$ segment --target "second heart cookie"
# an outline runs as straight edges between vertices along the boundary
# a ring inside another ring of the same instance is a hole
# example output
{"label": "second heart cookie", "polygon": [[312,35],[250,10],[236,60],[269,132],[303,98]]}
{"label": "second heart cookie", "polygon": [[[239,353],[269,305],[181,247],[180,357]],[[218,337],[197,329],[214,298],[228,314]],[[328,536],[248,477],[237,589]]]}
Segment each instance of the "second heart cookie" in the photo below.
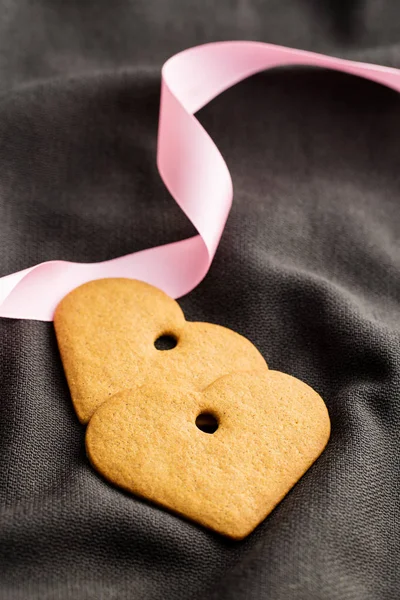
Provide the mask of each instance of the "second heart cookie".
{"label": "second heart cookie", "polygon": [[[56,309],[54,321],[58,344],[76,413],[81,422],[87,423],[94,412],[105,400],[122,390],[142,385],[149,377],[152,382],[167,382],[172,386],[178,381],[197,390],[201,390],[222,375],[237,371],[267,368],[264,358],[249,340],[229,329],[209,323],[187,322],[177,302],[155,287],[139,281],[126,279],[104,279],[87,283],[74,290],[63,299]],[[176,347],[167,351],[158,350],[155,345],[156,340],[166,334],[176,340]]]}

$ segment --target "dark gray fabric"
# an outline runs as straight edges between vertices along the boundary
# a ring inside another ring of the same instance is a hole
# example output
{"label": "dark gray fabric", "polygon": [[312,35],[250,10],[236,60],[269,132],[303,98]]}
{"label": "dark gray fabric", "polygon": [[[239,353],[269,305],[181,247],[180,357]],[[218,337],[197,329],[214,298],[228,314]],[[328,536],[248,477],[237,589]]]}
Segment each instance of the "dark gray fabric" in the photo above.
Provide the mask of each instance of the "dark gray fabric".
{"label": "dark gray fabric", "polygon": [[[73,412],[51,324],[0,319],[0,600],[162,600],[393,600],[400,597],[399,557],[400,295],[400,178],[399,165],[400,99],[395,93],[368,82],[335,73],[287,69],[257,76],[229,91],[203,110],[199,116],[223,152],[234,178],[234,206],[212,269],[203,283],[180,302],[189,319],[220,323],[248,336],[261,350],[271,367],[296,375],[319,391],[327,403],[332,421],[332,438],[325,453],[267,520],[245,542],[233,543],[112,488],[90,468],[84,452],[84,432]],[[218,39],[252,38],[400,66],[400,6],[388,0],[343,1],[206,0],[113,0],[0,0],[0,276],[48,259],[102,260],[190,235],[193,231],[162,185],[155,166],[160,66],[171,54],[187,46]]]}

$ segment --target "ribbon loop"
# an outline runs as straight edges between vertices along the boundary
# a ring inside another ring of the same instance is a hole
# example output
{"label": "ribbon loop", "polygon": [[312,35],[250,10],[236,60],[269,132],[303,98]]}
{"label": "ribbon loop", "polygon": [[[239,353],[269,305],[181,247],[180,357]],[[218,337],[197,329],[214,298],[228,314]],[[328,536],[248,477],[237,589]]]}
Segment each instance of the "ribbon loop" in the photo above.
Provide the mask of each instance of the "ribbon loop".
{"label": "ribbon loop", "polygon": [[157,158],[159,172],[170,193],[200,234],[188,239],[152,248],[107,261],[89,264],[60,261],[46,262],[0,278],[0,317],[52,321],[56,305],[69,291],[90,280],[108,277],[123,277],[139,279],[158,287],[176,299],[195,288],[208,272],[226,223],[232,201],[232,183],[228,168],[217,147],[193,114],[229,87],[256,73],[273,67],[297,65],[327,68],[366,78],[400,92],[400,70],[364,63],[354,62],[309,52],[258,42],[235,41],[208,44],[188,49],[170,58],[163,66]]}

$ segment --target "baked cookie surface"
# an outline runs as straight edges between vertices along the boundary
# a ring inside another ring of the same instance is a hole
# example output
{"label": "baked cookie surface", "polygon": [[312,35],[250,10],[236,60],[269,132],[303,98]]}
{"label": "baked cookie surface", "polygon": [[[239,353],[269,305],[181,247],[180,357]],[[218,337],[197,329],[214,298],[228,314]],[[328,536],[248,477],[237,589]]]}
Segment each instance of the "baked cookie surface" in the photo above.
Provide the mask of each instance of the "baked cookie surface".
{"label": "baked cookie surface", "polygon": [[[139,389],[123,391],[104,403],[95,413],[87,427],[86,446],[88,456],[94,467],[110,482],[233,539],[243,539],[268,515],[323,451],[329,437],[330,425],[327,409],[318,394],[300,380],[280,372],[264,370],[248,373],[237,373],[221,377],[201,392],[163,384],[146,385]],[[218,427],[214,433],[206,433],[196,426],[196,418],[202,414],[215,415]]]}
{"label": "baked cookie surface", "polygon": [[[222,375],[237,371],[267,368],[264,358],[250,341],[230,329],[213,324],[186,321],[183,313],[177,302],[157,288],[139,281],[127,279],[103,279],[87,283],[75,289],[62,300],[55,311],[54,324],[59,348],[75,410],[81,422],[86,423],[103,401],[122,390],[142,385],[148,379],[155,382],[167,382],[172,385],[178,380],[200,390]],[[170,350],[156,350],[155,341],[165,335],[172,336],[176,341],[176,346]]]}

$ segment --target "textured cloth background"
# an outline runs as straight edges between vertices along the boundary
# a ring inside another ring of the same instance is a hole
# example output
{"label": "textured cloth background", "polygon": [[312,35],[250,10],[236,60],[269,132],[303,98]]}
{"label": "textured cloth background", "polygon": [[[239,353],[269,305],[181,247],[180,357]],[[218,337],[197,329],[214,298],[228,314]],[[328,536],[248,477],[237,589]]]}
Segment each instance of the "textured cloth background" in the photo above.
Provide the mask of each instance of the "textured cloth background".
{"label": "textured cloth background", "polygon": [[[314,70],[288,69],[261,74],[225,93],[199,114],[230,166],[235,189],[234,206],[212,269],[203,283],[180,302],[189,319],[220,323],[250,337],[273,368],[289,372],[311,384],[325,398],[332,421],[332,438],[325,453],[267,520],[243,543],[232,543],[111,487],[90,468],[84,452],[84,430],[74,415],[51,324],[0,319],[0,600],[397,600],[400,596],[400,483],[399,479],[400,373],[400,170],[400,97],[390,90],[348,76]],[[194,2],[190,0],[0,0],[0,276],[48,259],[99,261],[191,235],[193,230],[165,190],[156,171],[155,160],[161,65],[170,55],[190,45],[221,39],[258,39],[400,67],[400,5],[390,0],[227,0]]]}

